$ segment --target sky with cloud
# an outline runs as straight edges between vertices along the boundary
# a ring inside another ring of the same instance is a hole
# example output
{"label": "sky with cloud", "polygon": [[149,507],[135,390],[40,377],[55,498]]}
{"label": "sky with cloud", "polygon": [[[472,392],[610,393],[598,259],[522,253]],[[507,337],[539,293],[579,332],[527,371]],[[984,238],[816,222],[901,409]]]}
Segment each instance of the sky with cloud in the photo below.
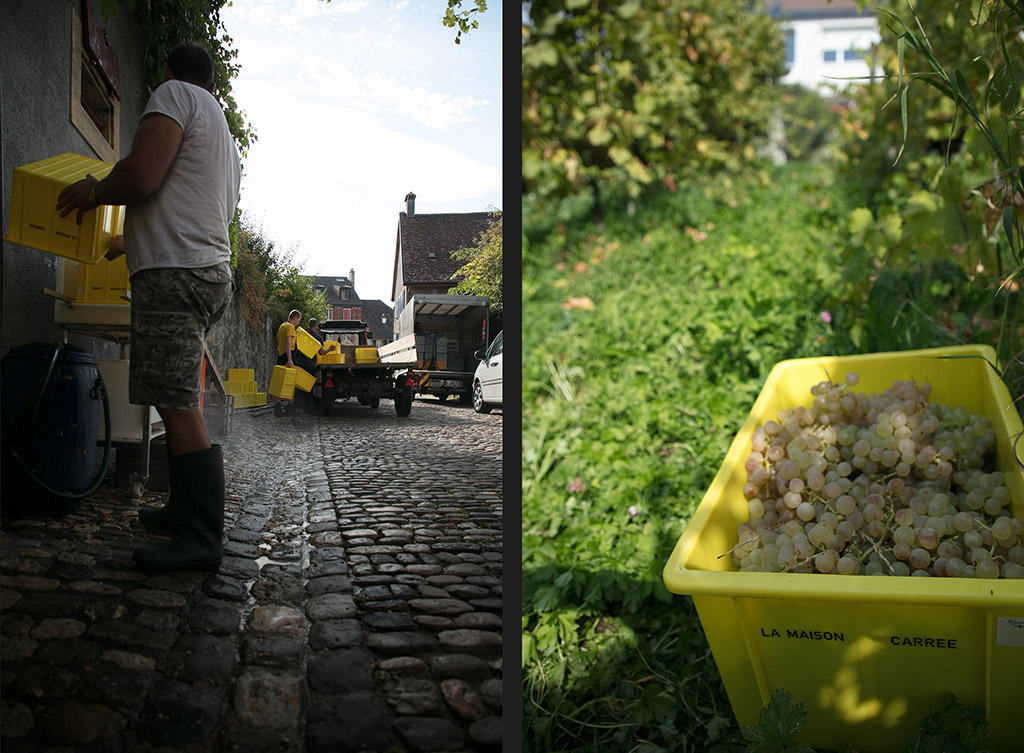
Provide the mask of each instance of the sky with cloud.
{"label": "sky with cloud", "polygon": [[455,30],[441,25],[446,0],[236,0],[220,14],[242,70],[233,84],[233,96],[258,134],[244,161],[240,208],[279,248],[292,250],[302,273],[343,276],[355,269],[357,294],[366,299],[380,298],[390,305],[398,216],[408,192],[416,193],[416,213],[476,212],[501,208],[501,1],[491,1],[478,26],[455,45]]}

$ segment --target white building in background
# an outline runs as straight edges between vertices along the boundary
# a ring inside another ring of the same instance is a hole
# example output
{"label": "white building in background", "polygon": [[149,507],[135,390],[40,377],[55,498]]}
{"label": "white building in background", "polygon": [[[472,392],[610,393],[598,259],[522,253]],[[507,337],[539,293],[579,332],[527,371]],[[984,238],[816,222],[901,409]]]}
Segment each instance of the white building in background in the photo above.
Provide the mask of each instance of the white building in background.
{"label": "white building in background", "polygon": [[772,17],[777,19],[785,34],[787,74],[782,78],[782,83],[799,84],[825,95],[841,90],[855,81],[849,79],[870,77],[871,71],[863,55],[880,40],[878,21],[871,9],[859,10],[854,0],[766,0],[766,7]]}

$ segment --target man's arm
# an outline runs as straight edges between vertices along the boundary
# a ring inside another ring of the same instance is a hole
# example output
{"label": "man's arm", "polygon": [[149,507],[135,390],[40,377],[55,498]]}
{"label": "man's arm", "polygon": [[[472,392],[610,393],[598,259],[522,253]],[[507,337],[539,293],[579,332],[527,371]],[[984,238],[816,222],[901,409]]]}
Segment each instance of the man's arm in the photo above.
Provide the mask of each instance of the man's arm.
{"label": "man's arm", "polygon": [[182,140],[182,128],[173,118],[157,113],[152,113],[143,118],[134,137],[131,152],[116,164],[101,182],[90,176],[66,187],[59,195],[56,207],[62,218],[73,211],[78,210],[77,222],[81,223],[83,214],[101,204],[130,205],[148,197],[159,188],[176,156]]}
{"label": "man's arm", "polygon": [[292,358],[293,344],[295,340],[295,336],[289,334],[286,339],[286,344],[287,362],[289,367],[295,366]]}

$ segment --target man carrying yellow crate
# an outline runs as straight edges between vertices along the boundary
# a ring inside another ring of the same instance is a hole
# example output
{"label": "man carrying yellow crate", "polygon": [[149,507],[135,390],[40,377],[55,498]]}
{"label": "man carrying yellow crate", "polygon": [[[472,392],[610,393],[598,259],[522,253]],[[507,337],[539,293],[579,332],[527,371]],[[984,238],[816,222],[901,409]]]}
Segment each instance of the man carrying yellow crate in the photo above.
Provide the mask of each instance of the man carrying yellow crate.
{"label": "man carrying yellow crate", "polygon": [[[296,327],[302,319],[301,311],[293,310],[289,313],[287,320],[279,326],[276,337],[277,347],[277,354],[276,365],[290,367],[294,366],[293,354],[295,350],[296,336]],[[272,394],[275,416],[283,416],[287,410],[291,410],[292,402]]]}
{"label": "man carrying yellow crate", "polygon": [[[161,546],[137,548],[133,557],[143,570],[162,571],[217,568],[222,558],[224,479],[221,447],[212,444],[199,406],[201,369],[207,333],[223,314],[231,298],[230,244],[227,230],[238,200],[241,163],[221,107],[214,95],[214,65],[208,53],[198,45],[185,44],[169,52],[163,83],[153,92],[142,115],[128,156],[118,162],[102,181],[90,176],[63,189],[55,206],[63,217],[76,210],[78,220],[101,204],[126,205],[124,245],[132,288],[129,399],[133,404],[155,406],[165,425],[169,455],[169,499],[164,508],[139,510],[142,524],[175,533],[174,540]],[[113,247],[107,258],[120,255]]]}

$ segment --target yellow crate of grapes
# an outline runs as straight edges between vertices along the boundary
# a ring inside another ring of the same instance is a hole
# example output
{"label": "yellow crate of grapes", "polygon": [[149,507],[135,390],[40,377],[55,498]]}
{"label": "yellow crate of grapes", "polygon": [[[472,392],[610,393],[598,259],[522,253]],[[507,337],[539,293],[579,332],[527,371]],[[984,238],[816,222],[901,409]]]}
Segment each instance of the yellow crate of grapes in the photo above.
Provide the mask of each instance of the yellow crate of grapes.
{"label": "yellow crate of grapes", "polygon": [[113,164],[71,153],[66,153],[17,167],[13,171],[9,230],[5,238],[10,242],[33,248],[88,264],[95,264],[105,255],[114,236],[123,233],[124,206],[102,205],[84,214],[81,225],[77,224],[75,211],[61,218],[55,208],[58,195],[67,186],[90,175],[102,180],[111,171]]}
{"label": "yellow crate of grapes", "polygon": [[[1014,440],[1023,428],[1008,391],[986,359],[995,365],[995,352],[987,346],[962,346],[927,350],[788,360],[775,365],[706,493],[678,541],[664,569],[664,582],[672,593],[691,595],[739,725],[755,725],[761,708],[776,689],[785,689],[808,709],[807,724],[798,739],[817,747],[837,749],[847,744],[864,753],[898,750],[921,718],[943,708],[945,696],[952,692],[964,705],[984,708],[994,749],[1020,749],[1019,679],[1024,676],[1024,580],[1001,578],[878,576],[816,572],[816,558],[801,571],[761,572],[738,569],[733,557],[762,542],[740,543],[738,529],[749,520],[758,493],[787,505],[782,488],[794,488],[780,469],[761,487],[748,487],[758,466],[751,454],[756,431],[784,411],[813,405],[812,387],[827,380],[841,389],[825,401],[848,389],[870,396],[885,392],[898,380],[931,384],[928,406],[958,406],[991,422],[989,461],[1002,473],[1006,514],[1024,520],[1024,472],[1014,459]],[[940,444],[963,442],[953,462],[962,463],[982,445],[964,430],[944,437]],[[928,445],[921,469],[942,476],[944,456]],[[885,486],[871,487],[886,496],[908,486],[892,485],[898,465],[884,468]],[[895,409],[871,426],[902,422]],[[937,502],[929,486],[915,505]],[[841,386],[850,371],[860,376],[854,388]],[[817,500],[822,510],[832,511],[823,501],[840,490],[835,487]],[[1008,568],[1008,554],[994,542],[993,550]],[[933,407],[909,408],[908,412],[940,411]],[[894,569],[893,549],[883,553]],[[969,491],[952,489],[964,500]],[[802,475],[820,467],[811,462]],[[798,460],[806,446],[794,448]],[[779,550],[779,562],[791,556]],[[877,558],[866,552],[867,565]]]}

